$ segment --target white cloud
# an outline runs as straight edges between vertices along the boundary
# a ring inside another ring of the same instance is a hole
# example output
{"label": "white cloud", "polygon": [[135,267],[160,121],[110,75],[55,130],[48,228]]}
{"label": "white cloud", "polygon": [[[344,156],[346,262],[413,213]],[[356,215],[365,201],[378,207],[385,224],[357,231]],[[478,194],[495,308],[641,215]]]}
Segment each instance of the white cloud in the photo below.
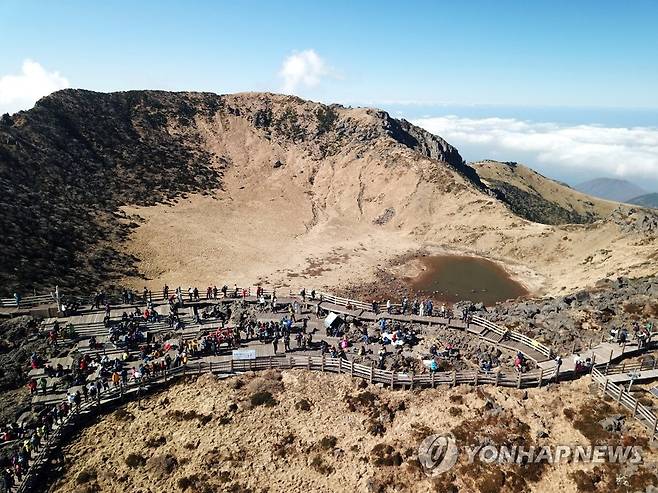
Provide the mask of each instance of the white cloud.
{"label": "white cloud", "polygon": [[14,112],[19,110],[31,108],[38,99],[57,90],[70,87],[69,81],[58,72],[49,72],[43,66],[36,62],[29,59],[25,59],[22,65],[21,73],[16,75],[5,75],[0,78],[0,112]]}
{"label": "white cloud", "polygon": [[611,175],[632,179],[648,178],[653,181],[658,177],[658,128],[648,127],[607,127],[595,125],[581,125],[569,126],[552,123],[531,122],[506,118],[490,118],[474,119],[455,116],[445,116],[417,119],[414,123],[444,138],[455,146],[472,146],[491,155],[481,155],[475,159],[502,156],[507,160],[523,162],[524,158],[552,167],[559,167],[566,172],[596,171],[599,175]]}
{"label": "white cloud", "polygon": [[308,88],[318,86],[324,77],[330,76],[331,72],[325,61],[313,50],[309,49],[298,53],[294,53],[285,59],[280,70],[279,74],[283,79],[283,85],[282,90],[286,93],[294,93],[304,87]]}

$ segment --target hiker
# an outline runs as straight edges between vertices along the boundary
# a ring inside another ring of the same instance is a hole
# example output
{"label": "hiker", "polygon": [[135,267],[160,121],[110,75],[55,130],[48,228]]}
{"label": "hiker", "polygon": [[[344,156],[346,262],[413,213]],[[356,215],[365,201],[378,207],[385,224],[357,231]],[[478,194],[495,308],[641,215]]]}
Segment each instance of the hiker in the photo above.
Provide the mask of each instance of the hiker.
{"label": "hiker", "polygon": [[390,299],[388,299],[386,303],[386,310],[388,314],[391,314],[392,307]]}
{"label": "hiker", "polygon": [[559,374],[562,363],[562,360],[560,356],[558,355],[557,355],[554,360],[555,364],[556,364],[555,377],[555,382],[557,383],[559,378]]}
{"label": "hiker", "polygon": [[166,283],[163,288],[163,300],[167,300],[169,296],[169,287]]}
{"label": "hiker", "polygon": [[517,353],[514,362],[514,366],[517,372],[520,373],[524,372],[525,368],[525,363],[524,358],[522,353],[518,352]]}
{"label": "hiker", "polygon": [[39,381],[39,384],[43,394],[45,395],[47,392],[47,380],[45,377],[41,377]]}
{"label": "hiker", "polygon": [[223,293],[223,298],[225,298],[227,297],[227,293],[228,287],[227,285],[223,285],[221,289],[222,295]]}
{"label": "hiker", "polygon": [[305,288],[302,288],[300,291],[300,295],[304,303],[305,301],[306,303],[306,292]]}
{"label": "hiker", "polygon": [[286,353],[291,352],[290,341],[290,332],[288,331],[287,330],[284,336],[284,350]]}
{"label": "hiker", "polygon": [[379,351],[378,354],[378,368],[380,369],[384,369],[385,365],[386,350],[384,346],[382,346]]}
{"label": "hiker", "polygon": [[275,335],[272,341],[273,349],[274,349],[274,353],[276,356],[278,349],[278,337],[279,336]]}
{"label": "hiker", "polygon": [[17,308],[20,308],[21,299],[21,295],[17,292],[15,293],[14,294],[14,300]]}

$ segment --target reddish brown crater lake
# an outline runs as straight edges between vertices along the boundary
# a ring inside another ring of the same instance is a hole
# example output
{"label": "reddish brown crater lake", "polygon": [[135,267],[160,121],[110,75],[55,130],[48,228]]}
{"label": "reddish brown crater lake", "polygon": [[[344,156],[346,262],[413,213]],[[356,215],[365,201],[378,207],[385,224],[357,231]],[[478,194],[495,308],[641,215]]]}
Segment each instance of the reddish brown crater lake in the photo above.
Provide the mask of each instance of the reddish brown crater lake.
{"label": "reddish brown crater lake", "polygon": [[492,305],[497,302],[524,296],[529,294],[524,286],[510,278],[509,274],[497,264],[483,258],[445,255],[446,256],[430,256],[419,259],[425,270],[416,277],[407,279],[411,288],[416,291],[434,299],[449,302],[467,300]]}

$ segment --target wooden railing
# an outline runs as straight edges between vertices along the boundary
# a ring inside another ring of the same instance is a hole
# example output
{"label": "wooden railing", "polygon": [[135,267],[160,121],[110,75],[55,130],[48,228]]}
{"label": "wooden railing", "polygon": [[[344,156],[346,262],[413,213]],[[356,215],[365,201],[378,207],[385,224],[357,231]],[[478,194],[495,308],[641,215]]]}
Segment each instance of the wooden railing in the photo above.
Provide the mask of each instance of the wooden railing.
{"label": "wooden railing", "polygon": [[616,384],[610,381],[600,368],[602,367],[594,366],[591,373],[592,380],[597,383],[597,388],[601,390],[603,396],[608,395],[624,407],[632,412],[632,416],[640,421],[650,432],[650,440],[654,441],[658,427],[658,417],[646,406],[641,403],[627,391],[625,390],[623,385]]}
{"label": "wooden railing", "polygon": [[[118,390],[113,389],[102,394],[102,405],[137,396],[136,390],[147,388],[151,385],[165,383],[179,377],[199,375],[206,373],[234,374],[250,371],[297,369],[343,374],[362,379],[374,384],[380,383],[392,387],[413,388],[443,385],[482,385],[486,384],[509,387],[522,388],[539,386],[553,376],[538,370],[526,373],[508,372],[487,372],[476,370],[425,373],[417,375],[378,369],[373,366],[362,365],[349,360],[319,356],[290,356],[284,357],[258,357],[252,360],[232,360],[217,362],[198,361],[167,370],[162,374],[141,382],[132,382]],[[37,454],[32,457],[31,465],[17,491],[23,493],[31,492],[42,468],[46,463],[52,449],[58,446],[63,439],[69,438],[69,434],[63,432],[67,426],[74,423],[79,414],[72,410],[50,435]],[[80,412],[88,411],[95,412],[99,407],[96,401],[91,400],[80,405]]]}
{"label": "wooden railing", "polygon": [[0,307],[16,307],[20,305],[20,307],[32,307],[47,304],[52,304],[56,303],[55,299],[54,294],[50,294],[36,295],[21,297],[19,305],[16,303],[16,299],[14,297],[8,298],[0,298]]}
{"label": "wooden railing", "polygon": [[654,359],[634,362],[623,362],[614,364],[610,363],[602,365],[597,365],[597,367],[603,375],[609,375],[627,373],[638,371],[654,370],[658,369],[658,359]]}

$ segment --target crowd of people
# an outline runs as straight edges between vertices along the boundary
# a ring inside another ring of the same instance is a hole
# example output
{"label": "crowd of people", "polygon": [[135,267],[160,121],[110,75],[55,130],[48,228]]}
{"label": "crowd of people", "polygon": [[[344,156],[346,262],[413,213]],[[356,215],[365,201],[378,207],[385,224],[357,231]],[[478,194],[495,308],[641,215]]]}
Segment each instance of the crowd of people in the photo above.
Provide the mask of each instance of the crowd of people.
{"label": "crowd of people", "polygon": [[639,350],[650,344],[653,330],[653,322],[648,321],[642,326],[638,320],[632,322],[631,332],[625,327],[611,329],[609,337],[609,342],[615,342],[622,346],[632,341],[637,342]]}
{"label": "crowd of people", "polygon": [[[38,422],[27,425],[11,423],[0,432],[4,440],[17,441],[10,459],[2,464],[4,486],[20,480],[33,453],[37,451],[57,423],[61,423],[68,415],[79,412],[85,403],[99,402],[106,393],[121,392],[132,382],[141,383],[187,363],[191,358],[220,355],[225,351],[253,341],[272,345],[274,355],[313,349],[329,357],[347,360],[350,352],[362,358],[372,358],[379,369],[385,369],[392,355],[401,355],[403,351],[416,345],[420,339],[412,324],[404,324],[389,318],[381,318],[374,324],[347,322],[326,324],[324,337],[316,337],[317,329],[309,327],[309,307],[306,300],[316,300],[316,292],[301,290],[298,298],[280,304],[275,292],[266,294],[260,286],[256,292],[256,306],[260,312],[285,313],[277,320],[259,320],[258,315],[245,311],[227,327],[233,316],[231,306],[203,303],[198,287],[189,287],[185,292],[179,287],[172,291],[166,284],[161,292],[168,305],[168,315],[163,318],[158,312],[150,291],[145,287],[140,298],[132,290],[124,290],[121,295],[121,303],[134,306],[133,311],[124,311],[119,320],[111,318],[112,307],[109,296],[100,291],[93,295],[92,309],[105,309],[105,325],[108,331],[108,340],[120,353],[116,356],[102,355],[102,347],[93,336],[88,339],[90,352],[77,359],[68,369],[59,363],[53,368],[36,354],[32,355],[31,364],[34,369],[44,368],[42,374],[29,380],[28,387],[32,394],[46,394],[54,389],[48,382],[56,380],[69,390],[64,401],[40,411]],[[221,327],[202,332],[199,336],[184,340],[182,336],[176,341],[156,341],[147,335],[149,324],[164,319],[167,326],[177,333],[185,327],[181,311],[189,302],[193,321],[200,323],[204,320],[221,322]],[[444,304],[436,309],[433,301],[404,298],[397,306],[386,300],[385,313],[454,318],[454,312]],[[461,357],[460,350],[449,343],[431,345],[427,358],[429,372],[439,371],[443,364]],[[232,290],[224,286],[208,286],[205,290],[205,301],[221,298],[244,299],[249,293],[235,285]],[[643,327],[636,323],[632,328],[633,338],[642,346],[648,344],[653,327],[649,324]],[[501,363],[496,357],[479,357],[478,364],[481,370],[490,371]],[[521,373],[528,370],[530,363],[520,351],[514,358],[514,368]],[[49,338],[54,345],[62,338],[59,323],[55,322],[49,333]],[[611,335],[621,345],[629,339],[629,331],[623,328]],[[315,304],[315,314],[318,320],[325,315],[319,304]],[[591,361],[576,362],[576,371],[587,368]],[[461,311],[461,319],[468,322],[471,310],[466,308]],[[372,311],[380,313],[379,303],[372,302]]]}

